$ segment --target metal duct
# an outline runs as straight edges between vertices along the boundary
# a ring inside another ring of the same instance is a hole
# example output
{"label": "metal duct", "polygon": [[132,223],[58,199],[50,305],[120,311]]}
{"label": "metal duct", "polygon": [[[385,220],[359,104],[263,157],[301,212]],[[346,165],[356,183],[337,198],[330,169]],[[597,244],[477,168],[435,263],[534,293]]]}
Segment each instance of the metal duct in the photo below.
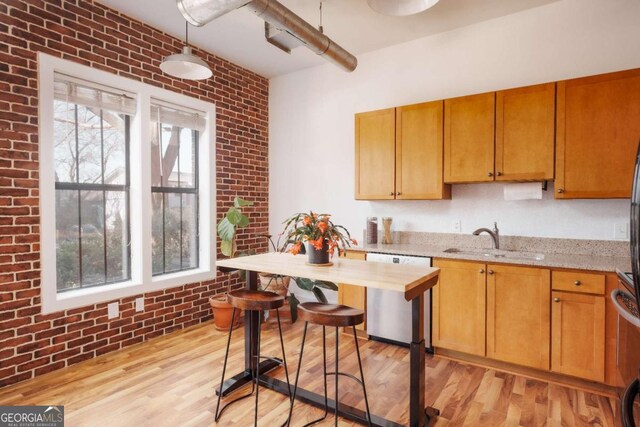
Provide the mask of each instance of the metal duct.
{"label": "metal duct", "polygon": [[358,66],[356,57],[344,49],[314,27],[277,1],[273,0],[254,0],[249,2],[245,0],[176,0],[179,9],[187,21],[196,26],[201,26],[235,9],[245,5],[258,16],[273,26],[288,32],[302,41],[308,48],[348,71],[353,71]]}

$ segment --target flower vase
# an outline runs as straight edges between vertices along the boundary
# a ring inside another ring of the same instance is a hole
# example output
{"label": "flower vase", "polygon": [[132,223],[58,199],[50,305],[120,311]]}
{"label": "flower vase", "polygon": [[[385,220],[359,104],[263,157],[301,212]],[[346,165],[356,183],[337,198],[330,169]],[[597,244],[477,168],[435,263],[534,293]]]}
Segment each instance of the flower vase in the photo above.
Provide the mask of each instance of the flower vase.
{"label": "flower vase", "polygon": [[330,265],[330,257],[328,241],[324,239],[322,249],[316,249],[310,242],[307,246],[308,258],[308,264],[319,265]]}

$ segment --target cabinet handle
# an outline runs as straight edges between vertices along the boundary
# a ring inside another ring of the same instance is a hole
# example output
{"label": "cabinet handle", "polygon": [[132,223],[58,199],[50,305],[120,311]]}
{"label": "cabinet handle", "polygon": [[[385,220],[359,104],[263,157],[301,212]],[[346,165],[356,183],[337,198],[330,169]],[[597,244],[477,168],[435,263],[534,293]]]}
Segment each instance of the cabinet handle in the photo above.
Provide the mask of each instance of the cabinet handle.
{"label": "cabinet handle", "polygon": [[555,299],[554,297],[554,302],[558,303],[559,301],[560,303],[560,298],[556,297]]}
{"label": "cabinet handle", "polygon": [[393,196],[394,194],[394,192],[390,192],[390,194],[388,195]]}
{"label": "cabinet handle", "polygon": [[562,188],[560,188],[556,191],[561,194],[564,193],[565,190]]}
{"label": "cabinet handle", "polygon": [[396,195],[400,196],[402,193],[401,192],[397,192]]}
{"label": "cabinet handle", "polygon": [[488,270],[488,274],[493,275],[494,273],[494,271],[492,270]]}
{"label": "cabinet handle", "polygon": [[485,270],[484,269],[480,269],[479,272],[480,274],[484,274],[485,272]]}
{"label": "cabinet handle", "polygon": [[574,282],[575,286],[579,286],[581,285],[581,281],[579,280],[577,280]]}
{"label": "cabinet handle", "polygon": [[502,172],[499,172],[499,171],[495,174],[498,176],[502,176]]}
{"label": "cabinet handle", "polygon": [[493,175],[493,173],[492,172],[488,172],[487,176],[490,177],[494,176]]}

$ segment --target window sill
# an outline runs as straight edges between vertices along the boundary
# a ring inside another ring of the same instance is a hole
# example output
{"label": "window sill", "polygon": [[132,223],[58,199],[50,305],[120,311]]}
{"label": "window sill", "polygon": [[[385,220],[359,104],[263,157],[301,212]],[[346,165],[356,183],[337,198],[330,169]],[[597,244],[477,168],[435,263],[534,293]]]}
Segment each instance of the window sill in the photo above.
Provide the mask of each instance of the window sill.
{"label": "window sill", "polygon": [[205,269],[201,268],[153,277],[151,283],[143,283],[131,280],[113,284],[88,288],[73,290],[55,294],[55,298],[43,298],[42,314],[46,314],[95,304],[104,303],[127,297],[136,296],[141,294],[208,280],[214,280],[216,275],[215,269]]}

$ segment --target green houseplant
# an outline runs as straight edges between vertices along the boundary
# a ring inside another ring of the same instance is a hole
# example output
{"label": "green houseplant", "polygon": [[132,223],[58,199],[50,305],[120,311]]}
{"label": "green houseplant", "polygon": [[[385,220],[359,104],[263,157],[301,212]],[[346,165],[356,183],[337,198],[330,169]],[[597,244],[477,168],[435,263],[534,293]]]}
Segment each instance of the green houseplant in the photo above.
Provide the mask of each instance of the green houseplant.
{"label": "green houseplant", "polygon": [[[249,225],[249,218],[242,212],[242,208],[253,205],[253,202],[247,201],[236,196],[234,199],[234,205],[228,209],[225,215],[217,225],[217,233],[221,240],[220,248],[223,255],[233,257],[238,255],[236,239],[238,229],[244,228]],[[225,291],[214,296],[209,299],[213,312],[215,327],[220,330],[227,330],[233,321],[234,327],[238,326],[240,322],[240,310],[236,311],[236,315],[231,320],[232,312],[232,307],[227,301],[226,296],[230,289],[232,282],[233,273],[231,273]]]}

